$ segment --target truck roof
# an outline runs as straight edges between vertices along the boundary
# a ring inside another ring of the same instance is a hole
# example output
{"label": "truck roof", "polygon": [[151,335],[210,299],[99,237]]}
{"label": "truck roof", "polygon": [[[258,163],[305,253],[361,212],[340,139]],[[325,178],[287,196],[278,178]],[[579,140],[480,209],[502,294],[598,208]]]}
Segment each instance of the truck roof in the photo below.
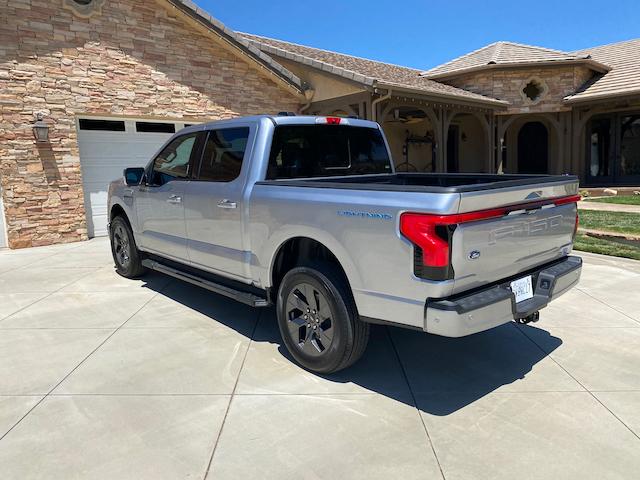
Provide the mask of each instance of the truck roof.
{"label": "truck roof", "polygon": [[190,126],[182,130],[181,133],[187,133],[193,131],[199,131],[206,130],[217,127],[233,126],[235,124],[260,123],[261,121],[268,120],[272,121],[276,125],[302,125],[327,124],[327,118],[340,118],[336,121],[341,125],[347,125],[359,127],[374,128],[378,129],[380,127],[376,122],[354,118],[346,118],[331,116],[293,115],[257,115],[253,116],[247,116],[209,122]]}

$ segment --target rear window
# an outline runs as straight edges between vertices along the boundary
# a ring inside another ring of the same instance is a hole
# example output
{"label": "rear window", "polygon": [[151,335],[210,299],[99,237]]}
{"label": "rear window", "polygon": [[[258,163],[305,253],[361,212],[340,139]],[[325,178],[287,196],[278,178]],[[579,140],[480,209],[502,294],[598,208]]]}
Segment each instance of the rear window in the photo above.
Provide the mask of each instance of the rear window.
{"label": "rear window", "polygon": [[390,173],[391,171],[391,162],[380,130],[370,128],[335,125],[282,125],[275,128],[267,175],[267,179],[282,179]]}

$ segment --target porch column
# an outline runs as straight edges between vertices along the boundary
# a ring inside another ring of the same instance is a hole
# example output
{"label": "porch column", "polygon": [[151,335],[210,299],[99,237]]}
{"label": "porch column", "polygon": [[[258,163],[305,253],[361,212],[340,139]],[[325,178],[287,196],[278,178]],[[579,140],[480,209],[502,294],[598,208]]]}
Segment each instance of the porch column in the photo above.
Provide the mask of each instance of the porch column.
{"label": "porch column", "polygon": [[440,172],[446,173],[448,169],[447,162],[447,148],[449,128],[451,123],[457,112],[451,109],[441,108],[441,145],[440,149],[441,154],[438,158],[439,162],[436,170]]}

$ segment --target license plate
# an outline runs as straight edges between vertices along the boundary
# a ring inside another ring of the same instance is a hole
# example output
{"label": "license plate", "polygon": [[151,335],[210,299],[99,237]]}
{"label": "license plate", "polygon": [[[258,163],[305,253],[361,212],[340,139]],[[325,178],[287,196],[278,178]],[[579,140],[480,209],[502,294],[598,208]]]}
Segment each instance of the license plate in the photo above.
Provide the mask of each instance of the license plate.
{"label": "license plate", "polygon": [[528,276],[523,278],[512,281],[510,285],[512,291],[515,295],[515,299],[516,303],[532,298],[533,297],[532,276]]}

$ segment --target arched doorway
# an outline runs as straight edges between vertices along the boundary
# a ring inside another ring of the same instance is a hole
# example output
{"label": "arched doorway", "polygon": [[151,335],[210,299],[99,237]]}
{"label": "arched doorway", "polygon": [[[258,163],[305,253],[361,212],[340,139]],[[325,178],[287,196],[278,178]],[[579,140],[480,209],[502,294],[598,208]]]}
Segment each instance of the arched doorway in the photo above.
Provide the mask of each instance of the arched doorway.
{"label": "arched doorway", "polygon": [[435,172],[435,136],[431,122],[426,112],[418,107],[398,105],[389,108],[381,118],[381,124],[385,133],[396,169],[400,172]]}
{"label": "arched doorway", "polygon": [[446,160],[447,172],[460,173],[487,173],[488,158],[490,154],[487,131],[488,126],[483,124],[481,120],[475,115],[466,112],[455,114],[449,124],[447,139]]}
{"label": "arched doorway", "polygon": [[518,173],[537,174],[544,174],[548,173],[549,142],[549,135],[546,127],[542,122],[527,122],[521,128],[518,134],[518,154],[517,159],[518,169]]}

